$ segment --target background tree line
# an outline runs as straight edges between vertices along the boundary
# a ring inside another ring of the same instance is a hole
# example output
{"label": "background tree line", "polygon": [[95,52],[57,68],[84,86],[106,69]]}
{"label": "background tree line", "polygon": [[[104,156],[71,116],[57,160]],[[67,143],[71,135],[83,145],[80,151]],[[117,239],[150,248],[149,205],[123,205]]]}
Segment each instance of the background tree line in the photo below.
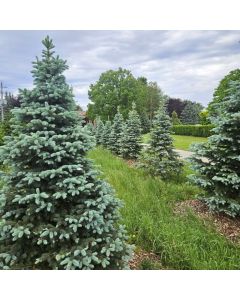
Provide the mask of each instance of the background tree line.
{"label": "background tree line", "polygon": [[129,70],[120,68],[117,70],[109,70],[101,74],[98,81],[90,86],[88,93],[91,102],[88,106],[87,116],[94,121],[99,115],[103,121],[110,120],[112,121],[117,111],[118,105],[123,116],[126,120],[128,114],[132,107],[132,103],[136,103],[136,109],[140,116],[142,122],[147,126],[147,122],[151,125],[155,113],[158,109],[159,105],[162,101],[166,102],[166,107],[167,113],[175,119],[178,118],[180,123],[189,124],[196,124],[201,122],[200,113],[204,107],[199,103],[188,100],[184,100],[170,97],[165,94],[156,82],[149,81],[144,77],[135,78]]}

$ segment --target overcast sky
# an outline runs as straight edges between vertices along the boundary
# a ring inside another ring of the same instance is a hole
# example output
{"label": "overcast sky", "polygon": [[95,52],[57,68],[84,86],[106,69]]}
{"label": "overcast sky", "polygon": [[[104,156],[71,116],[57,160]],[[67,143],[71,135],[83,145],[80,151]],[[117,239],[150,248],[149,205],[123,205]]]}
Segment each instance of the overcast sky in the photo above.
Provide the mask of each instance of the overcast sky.
{"label": "overcast sky", "polygon": [[31,72],[32,67],[31,63],[36,57],[41,55],[42,46],[41,41],[47,34],[53,38],[57,53],[68,62],[69,70],[65,73],[68,83],[74,87],[74,91],[77,101],[85,108],[89,102],[87,92],[90,84],[96,82],[102,72],[120,67],[130,69],[135,77],[144,76],[150,81],[156,81],[167,95],[200,102],[206,106],[211,99],[214,89],[222,78],[230,71],[239,67],[240,61],[240,31],[0,31],[0,79],[10,92],[17,93],[18,88],[32,88],[32,81]]}

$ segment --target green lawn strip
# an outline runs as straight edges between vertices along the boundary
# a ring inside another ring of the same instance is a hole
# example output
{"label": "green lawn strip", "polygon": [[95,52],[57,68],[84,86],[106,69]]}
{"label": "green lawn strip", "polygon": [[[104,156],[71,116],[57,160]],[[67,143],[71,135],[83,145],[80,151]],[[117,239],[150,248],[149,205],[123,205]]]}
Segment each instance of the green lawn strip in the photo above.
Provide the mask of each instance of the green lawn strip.
{"label": "green lawn strip", "polygon": [[[185,136],[181,135],[172,135],[172,136],[174,140],[174,146],[176,149],[185,150],[190,150],[189,148],[192,143],[206,142],[207,140],[207,138],[203,137]],[[143,143],[148,143],[150,138],[150,134],[149,133],[143,135],[142,138]]]}
{"label": "green lawn strip", "polygon": [[[182,180],[178,182],[164,182],[159,179],[149,176],[142,170],[130,167],[122,159],[112,155],[110,152],[100,148],[91,151],[89,156],[103,173],[102,175],[115,189],[119,198],[124,199],[125,206],[122,210],[123,221],[126,225],[132,242],[143,249],[153,251],[161,257],[161,261],[167,268],[178,269],[240,269],[240,248],[236,245],[232,244],[214,230],[212,226],[206,224],[191,212],[186,215],[178,215],[174,213],[173,209],[176,202],[184,200],[193,199],[198,190]],[[187,174],[191,171],[186,170]]]}

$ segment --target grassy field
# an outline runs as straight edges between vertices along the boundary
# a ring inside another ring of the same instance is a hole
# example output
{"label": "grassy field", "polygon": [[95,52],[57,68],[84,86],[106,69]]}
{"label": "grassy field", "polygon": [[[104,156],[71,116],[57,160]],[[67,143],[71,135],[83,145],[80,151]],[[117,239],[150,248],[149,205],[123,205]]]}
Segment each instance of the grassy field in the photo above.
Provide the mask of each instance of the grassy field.
{"label": "grassy field", "polygon": [[[109,152],[100,148],[91,151],[89,156],[92,158],[99,169],[104,172],[102,176],[115,188],[118,197],[124,200],[125,207],[122,210],[123,222],[127,227],[132,243],[141,248],[148,251],[154,251],[160,258],[161,262],[165,268],[176,269],[240,269],[240,248],[228,241],[214,230],[213,225],[205,223],[189,211],[186,215],[181,215],[174,213],[174,207],[177,202],[194,198],[198,190],[194,187],[190,185],[184,179],[177,182],[164,182],[157,178],[153,178],[147,175],[144,171],[130,167],[120,158],[114,156]],[[189,169],[185,171],[189,174]]]}
{"label": "grassy field", "polygon": [[[192,143],[196,143],[203,142],[207,141],[207,138],[203,137],[186,136],[180,135],[172,135],[172,136],[174,140],[174,147],[177,149],[185,150],[189,150],[189,148]],[[144,134],[142,138],[143,142],[144,143],[148,143],[150,138],[150,134]]]}

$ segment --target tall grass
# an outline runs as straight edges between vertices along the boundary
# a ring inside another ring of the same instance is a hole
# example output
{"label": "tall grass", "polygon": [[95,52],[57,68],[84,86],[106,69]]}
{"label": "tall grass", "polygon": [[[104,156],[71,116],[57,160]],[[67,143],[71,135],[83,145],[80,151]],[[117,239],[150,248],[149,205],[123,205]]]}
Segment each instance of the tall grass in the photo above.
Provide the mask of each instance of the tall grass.
{"label": "tall grass", "polygon": [[196,187],[189,185],[186,181],[181,179],[177,182],[163,182],[158,178],[154,178],[148,175],[144,171],[129,166],[121,159],[112,155],[109,151],[100,148],[90,151],[89,157],[93,159],[98,168],[103,171],[103,177],[114,187],[119,198],[123,199],[125,205],[122,210],[123,222],[127,227],[132,242],[143,249],[153,251],[160,256],[161,262],[165,267],[173,269],[240,269],[240,248],[227,240],[222,236],[216,232],[212,225],[206,224],[190,211],[186,215],[181,215],[174,213],[174,207],[177,202],[194,198],[198,191]]}

